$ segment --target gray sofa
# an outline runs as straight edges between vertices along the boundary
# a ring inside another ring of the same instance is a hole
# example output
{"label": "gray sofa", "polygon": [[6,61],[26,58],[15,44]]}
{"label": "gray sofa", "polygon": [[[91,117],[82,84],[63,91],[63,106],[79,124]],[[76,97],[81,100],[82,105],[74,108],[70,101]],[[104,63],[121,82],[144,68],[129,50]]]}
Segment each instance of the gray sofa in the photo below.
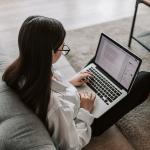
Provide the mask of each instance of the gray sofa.
{"label": "gray sofa", "polygon": [[6,85],[1,79],[3,73],[6,68],[6,67],[12,60],[0,52],[0,150],[56,150],[56,149],[46,129],[42,123],[38,118],[36,115],[35,115],[20,101],[18,96],[8,87]]}
{"label": "gray sofa", "polygon": [[[4,82],[0,81],[0,150],[36,150],[55,150],[55,148],[48,133],[45,128],[41,122],[31,111],[27,109],[24,105],[14,93],[14,92],[9,89],[5,84]],[[1,72],[0,77],[0,79],[2,74]]]}

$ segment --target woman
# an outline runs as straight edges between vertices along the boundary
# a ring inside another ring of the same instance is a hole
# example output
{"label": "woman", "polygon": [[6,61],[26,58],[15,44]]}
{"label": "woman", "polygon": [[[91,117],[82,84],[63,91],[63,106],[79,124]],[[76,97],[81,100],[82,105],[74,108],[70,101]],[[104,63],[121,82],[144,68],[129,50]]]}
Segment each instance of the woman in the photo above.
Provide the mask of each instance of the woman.
{"label": "woman", "polygon": [[[131,109],[145,100],[149,92],[150,74],[148,73],[138,77],[133,87],[133,91],[129,94],[125,101],[124,107],[127,107],[122,113],[113,119],[109,118],[109,114],[103,118],[103,116],[98,119],[94,120],[93,116],[90,112],[92,111],[95,99],[95,95],[91,93],[86,92],[82,93],[78,93],[75,86],[80,86],[84,84],[86,80],[82,80],[87,77],[92,75],[87,72],[79,73],[73,77],[70,81],[66,82],[62,80],[60,75],[52,66],[60,57],[62,53],[68,53],[70,48],[65,49],[64,41],[66,33],[62,25],[59,21],[54,19],[41,16],[30,16],[23,23],[19,33],[18,41],[19,49],[20,53],[18,58],[10,65],[3,75],[3,79],[9,87],[11,87],[20,97],[23,102],[35,113],[36,113],[41,120],[49,131],[55,145],[58,149],[71,150],[78,150],[82,148],[90,141],[91,135],[91,124],[92,126],[93,135],[100,134],[114,123],[119,119],[126,113]],[[136,95],[135,93],[139,85],[144,85],[145,90],[141,91],[139,99],[137,98],[139,101],[135,103],[135,99],[132,103],[132,107],[127,108],[130,98],[134,99]],[[103,126],[108,119],[109,124],[106,123],[106,126]],[[119,105],[118,110],[122,107]]]}

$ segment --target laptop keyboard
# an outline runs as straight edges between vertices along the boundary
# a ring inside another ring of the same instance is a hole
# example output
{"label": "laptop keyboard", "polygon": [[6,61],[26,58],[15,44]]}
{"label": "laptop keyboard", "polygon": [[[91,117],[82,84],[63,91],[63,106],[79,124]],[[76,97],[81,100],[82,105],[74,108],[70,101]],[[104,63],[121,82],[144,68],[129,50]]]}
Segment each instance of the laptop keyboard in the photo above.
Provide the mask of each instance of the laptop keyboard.
{"label": "laptop keyboard", "polygon": [[93,67],[92,67],[87,70],[87,71],[92,73],[92,77],[90,77],[86,78],[90,81],[86,84],[88,85],[92,88],[99,97],[108,105],[111,103],[121,95],[122,93],[115,87],[106,79]]}

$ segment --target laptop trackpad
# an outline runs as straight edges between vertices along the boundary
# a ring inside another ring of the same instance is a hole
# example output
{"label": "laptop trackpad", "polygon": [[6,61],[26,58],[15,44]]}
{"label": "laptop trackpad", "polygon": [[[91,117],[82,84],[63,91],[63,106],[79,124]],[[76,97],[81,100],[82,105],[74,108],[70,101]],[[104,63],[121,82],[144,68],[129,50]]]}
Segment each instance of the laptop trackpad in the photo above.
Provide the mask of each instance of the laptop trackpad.
{"label": "laptop trackpad", "polygon": [[91,112],[95,118],[98,118],[104,114],[108,109],[109,108],[108,105],[106,105],[97,95],[96,97],[94,105],[94,108],[92,112]]}

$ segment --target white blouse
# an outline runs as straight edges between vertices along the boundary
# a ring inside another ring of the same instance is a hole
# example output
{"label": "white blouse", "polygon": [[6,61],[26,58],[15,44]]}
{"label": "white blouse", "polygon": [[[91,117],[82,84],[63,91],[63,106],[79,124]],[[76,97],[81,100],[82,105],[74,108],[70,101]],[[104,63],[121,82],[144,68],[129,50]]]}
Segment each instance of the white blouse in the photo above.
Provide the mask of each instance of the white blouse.
{"label": "white blouse", "polygon": [[50,102],[48,108],[47,119],[49,127],[49,130],[53,141],[57,149],[64,150],[79,150],[83,148],[86,144],[88,144],[91,138],[91,129],[90,125],[91,125],[94,119],[93,115],[89,113],[89,112],[82,108],[80,108],[80,99],[77,90],[73,85],[68,82],[62,80],[59,74],[54,71],[54,76],[58,79],[54,79],[52,80],[51,91],[51,97]]}

